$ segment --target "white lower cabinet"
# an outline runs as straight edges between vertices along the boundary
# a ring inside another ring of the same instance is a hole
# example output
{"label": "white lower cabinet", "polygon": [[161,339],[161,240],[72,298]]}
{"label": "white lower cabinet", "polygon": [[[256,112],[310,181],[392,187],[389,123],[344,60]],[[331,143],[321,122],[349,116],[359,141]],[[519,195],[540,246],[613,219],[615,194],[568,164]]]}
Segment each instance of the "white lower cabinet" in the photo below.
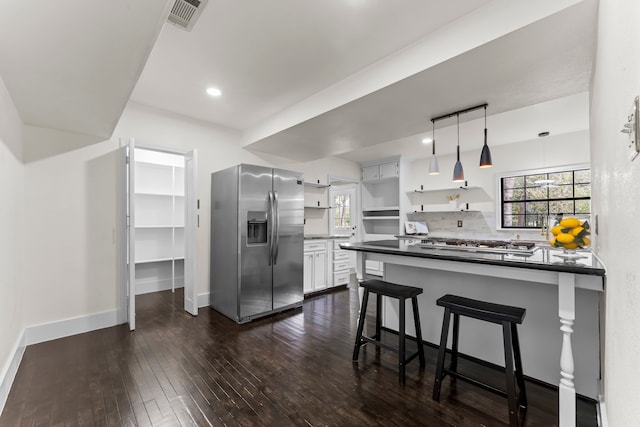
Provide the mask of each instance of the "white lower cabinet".
{"label": "white lower cabinet", "polygon": [[335,240],[333,246],[333,286],[348,284],[350,279],[350,260],[348,251],[341,249],[339,245],[344,241],[339,240]]}
{"label": "white lower cabinet", "polygon": [[304,243],[303,267],[304,271],[303,280],[304,285],[303,287],[304,293],[309,293],[327,288],[327,241],[312,240]]}

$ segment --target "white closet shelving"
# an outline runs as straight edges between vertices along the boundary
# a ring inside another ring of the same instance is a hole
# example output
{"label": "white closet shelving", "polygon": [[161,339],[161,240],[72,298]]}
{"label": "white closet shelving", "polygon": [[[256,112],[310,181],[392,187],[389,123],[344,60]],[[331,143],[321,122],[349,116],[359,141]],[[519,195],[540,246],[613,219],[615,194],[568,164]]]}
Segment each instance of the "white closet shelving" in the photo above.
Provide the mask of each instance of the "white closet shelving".
{"label": "white closet shelving", "polygon": [[135,250],[136,272],[136,293],[140,294],[175,288],[184,286],[184,252],[185,248],[184,229],[185,198],[184,191],[184,156],[157,151],[137,148],[135,156],[135,207]]}

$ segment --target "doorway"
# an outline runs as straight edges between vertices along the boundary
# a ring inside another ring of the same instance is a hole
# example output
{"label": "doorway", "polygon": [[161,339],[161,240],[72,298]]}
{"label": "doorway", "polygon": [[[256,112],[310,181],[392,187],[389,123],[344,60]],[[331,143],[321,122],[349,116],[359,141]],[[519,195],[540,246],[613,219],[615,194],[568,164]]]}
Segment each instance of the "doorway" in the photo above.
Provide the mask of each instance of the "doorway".
{"label": "doorway", "polygon": [[125,199],[123,217],[126,245],[122,261],[124,296],[122,303],[127,309],[127,321],[131,330],[135,329],[135,316],[136,296],[154,292],[184,290],[184,310],[195,316],[198,308],[197,295],[195,239],[197,224],[196,177],[196,151],[192,150],[187,152],[136,145],[132,139],[123,141],[124,167],[126,187],[123,192]]}
{"label": "doorway", "polygon": [[[358,227],[359,219],[358,182],[334,177],[329,177],[330,190],[329,191],[329,204],[332,208],[329,213],[329,235],[349,236],[349,242],[354,242],[360,240],[360,235]],[[355,272],[356,260],[356,253],[353,251],[348,251],[350,268],[351,272]]]}

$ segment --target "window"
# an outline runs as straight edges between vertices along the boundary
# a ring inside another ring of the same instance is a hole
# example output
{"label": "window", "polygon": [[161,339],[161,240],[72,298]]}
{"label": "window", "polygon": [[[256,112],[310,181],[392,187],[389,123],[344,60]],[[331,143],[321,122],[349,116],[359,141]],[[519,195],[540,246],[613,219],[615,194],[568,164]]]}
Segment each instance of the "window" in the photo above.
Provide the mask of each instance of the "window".
{"label": "window", "polygon": [[580,168],[546,171],[529,171],[532,173],[510,176],[504,176],[500,178],[500,190],[501,224],[502,228],[539,228],[543,226],[546,216],[559,214],[580,215],[589,215],[591,208],[591,172],[588,167]]}
{"label": "window", "polygon": [[332,184],[329,193],[330,204],[331,208],[329,212],[329,232],[331,235],[354,236],[356,225],[358,222],[358,213],[356,192],[357,186],[354,184]]}
{"label": "window", "polygon": [[351,226],[351,199],[350,194],[346,193],[342,193],[340,194],[335,194],[333,202],[334,210],[334,230],[350,230]]}

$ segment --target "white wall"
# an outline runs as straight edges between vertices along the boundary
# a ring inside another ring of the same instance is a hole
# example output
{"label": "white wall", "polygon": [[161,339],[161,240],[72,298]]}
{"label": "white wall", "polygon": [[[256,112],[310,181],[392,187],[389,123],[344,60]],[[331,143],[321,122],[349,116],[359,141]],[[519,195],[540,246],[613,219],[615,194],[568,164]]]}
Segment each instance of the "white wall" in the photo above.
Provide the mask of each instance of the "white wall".
{"label": "white wall", "polygon": [[6,375],[11,375],[11,364],[23,327],[23,282],[22,267],[23,251],[22,242],[23,222],[24,168],[22,162],[22,121],[8,93],[0,75],[0,194],[2,198],[0,213],[0,353],[0,411],[9,390],[3,384]]}
{"label": "white wall", "polygon": [[598,217],[598,232],[594,237],[594,249],[607,266],[604,390],[609,426],[636,426],[640,417],[640,407],[636,404],[640,393],[640,370],[637,365],[640,352],[640,279],[637,244],[640,240],[638,220],[640,213],[640,157],[630,163],[626,135],[619,132],[625,122],[634,97],[640,93],[640,4],[638,0],[600,1],[599,6],[597,53],[593,79],[590,117],[594,212]]}
{"label": "white wall", "polygon": [[[25,229],[25,315],[26,327],[81,316],[115,310],[119,295],[115,286],[117,261],[115,236],[116,206],[116,144],[109,140],[25,164],[25,207],[24,211]],[[24,138],[32,147],[62,144],[76,135],[54,130],[24,126]]]}
{"label": "white wall", "polygon": [[[305,182],[327,184],[329,177],[358,181],[360,178],[360,168],[358,164],[350,161],[333,157],[313,161],[300,163],[282,163],[278,167],[295,170],[304,173]],[[305,234],[328,234],[329,210],[323,210],[305,209],[305,225],[304,230]],[[321,205],[326,206],[329,202],[328,188],[321,188],[305,187],[305,206],[315,206],[319,200]]]}
{"label": "white wall", "polygon": [[[25,165],[25,184],[24,221],[29,224],[25,232],[25,280],[28,298],[24,313],[26,327],[102,313],[114,314],[121,300],[121,288],[118,283],[118,260],[117,233],[119,217],[118,187],[122,174],[119,162],[119,137],[133,137],[138,144],[177,149],[197,149],[199,158],[198,173],[198,190],[200,202],[200,227],[198,231],[198,294],[206,294],[209,290],[210,187],[210,173],[240,163],[271,165],[317,174],[326,167],[326,174],[343,172],[349,162],[330,160],[302,164],[286,163],[281,159],[259,156],[240,147],[239,132],[131,103],[125,110],[111,140],[76,148],[67,146],[79,136],[50,129],[24,126],[24,138],[32,160]],[[64,147],[63,152],[52,155],[52,146]]]}
{"label": "white wall", "polygon": [[[455,162],[455,155],[438,156],[440,171],[440,175],[428,175],[428,158],[415,160],[412,165],[411,186],[407,190],[412,191],[423,186],[423,190],[451,189],[451,191],[436,194],[442,199],[442,205],[432,204],[434,195],[411,195],[414,210],[420,210],[420,202],[431,202],[424,205],[425,212],[430,209],[443,210],[448,209],[447,195],[455,196],[459,194],[461,202],[460,208],[466,207],[465,202],[469,202],[469,209],[482,212],[477,214],[465,213],[439,214],[440,219],[452,218],[451,224],[455,224],[457,219],[470,219],[469,224],[483,225],[481,233],[488,233],[485,237],[514,238],[518,235],[523,239],[541,239],[540,231],[496,231],[496,216],[497,178],[500,174],[540,168],[580,164],[589,164],[590,160],[588,130],[534,139],[517,143],[493,146],[489,143],[492,152],[493,168],[478,168],[481,146],[477,150],[461,152],[461,160],[469,187],[480,187],[479,190],[460,190],[457,184],[452,182],[453,167]],[[465,226],[461,229],[455,228],[450,231],[463,233],[467,236],[475,231]]]}

